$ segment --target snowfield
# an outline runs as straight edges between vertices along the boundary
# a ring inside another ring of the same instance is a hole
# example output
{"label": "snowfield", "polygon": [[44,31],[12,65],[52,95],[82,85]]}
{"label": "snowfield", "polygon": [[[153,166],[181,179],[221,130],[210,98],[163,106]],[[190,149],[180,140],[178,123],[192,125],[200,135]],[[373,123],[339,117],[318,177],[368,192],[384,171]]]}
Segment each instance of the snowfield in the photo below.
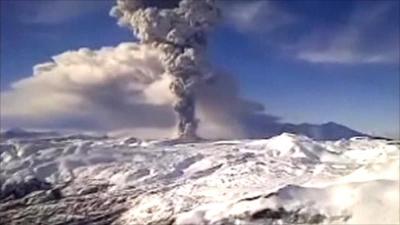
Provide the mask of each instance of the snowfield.
{"label": "snowfield", "polygon": [[329,141],[315,141],[306,137],[285,133],[269,139],[254,140],[201,141],[193,143],[181,143],[170,141],[144,141],[129,137],[112,138],[83,135],[64,136],[51,133],[42,135],[2,138],[0,149],[0,180],[1,184],[0,203],[0,224],[173,224],[177,225],[218,224],[281,224],[296,223],[319,224],[399,224],[399,142],[358,137],[347,140]]}

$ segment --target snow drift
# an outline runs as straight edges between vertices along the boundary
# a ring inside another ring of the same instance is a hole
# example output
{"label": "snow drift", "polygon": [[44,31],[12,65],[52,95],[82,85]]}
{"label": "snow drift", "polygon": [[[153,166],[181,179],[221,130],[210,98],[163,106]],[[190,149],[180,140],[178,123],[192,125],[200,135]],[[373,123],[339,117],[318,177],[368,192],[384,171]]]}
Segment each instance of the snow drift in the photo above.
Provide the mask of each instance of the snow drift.
{"label": "snow drift", "polygon": [[[167,141],[145,141],[130,137],[113,138],[82,135],[56,136],[49,137],[43,136],[16,138],[9,137],[2,140],[0,160],[2,187],[2,193],[24,183],[39,189],[62,183],[69,182],[71,187],[79,185],[91,186],[103,181],[108,187],[102,191],[102,195],[115,196],[128,190],[134,190],[136,194],[127,199],[126,211],[113,221],[114,224],[266,224],[293,223],[358,224],[393,224],[399,222],[399,143],[362,137],[336,141],[315,141],[306,137],[285,133],[269,139],[246,140],[207,141],[190,143],[174,143]],[[23,192],[21,197],[30,194]],[[39,183],[34,178],[44,183]]]}

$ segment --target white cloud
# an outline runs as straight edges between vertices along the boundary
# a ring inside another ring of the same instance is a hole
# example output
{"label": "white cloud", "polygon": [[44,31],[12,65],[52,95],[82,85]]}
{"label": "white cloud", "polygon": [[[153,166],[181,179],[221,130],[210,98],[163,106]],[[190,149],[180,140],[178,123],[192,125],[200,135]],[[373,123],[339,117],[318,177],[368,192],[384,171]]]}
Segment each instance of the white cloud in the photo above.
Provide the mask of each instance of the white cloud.
{"label": "white cloud", "polygon": [[364,54],[353,50],[348,48],[340,48],[338,49],[334,48],[331,48],[320,51],[303,51],[299,52],[297,56],[299,59],[313,63],[337,63],[344,64],[367,63],[393,63],[395,58],[387,54],[382,53],[370,54]]}
{"label": "white cloud", "polygon": [[366,64],[387,63],[398,63],[399,59],[399,32],[398,28],[390,27],[389,30],[380,28],[388,24],[387,18],[389,13],[393,12],[393,5],[387,3],[369,6],[359,5],[349,18],[346,25],[341,28],[336,30],[320,29],[316,29],[308,35],[302,38],[299,42],[295,44],[295,54],[298,59],[313,63],[359,64],[360,63]]}
{"label": "white cloud", "polygon": [[[129,130],[139,137],[169,137],[175,129],[175,115],[172,109],[172,104],[174,97],[169,90],[170,77],[165,75],[159,59],[159,52],[149,46],[132,43],[123,43],[115,47],[104,47],[99,50],[92,50],[85,48],[74,51],[68,51],[53,57],[53,61],[36,65],[32,76],[21,80],[13,84],[10,90],[1,93],[1,112],[2,126],[19,126],[37,128],[63,128],[110,131],[123,130]],[[200,120],[199,133],[205,137],[244,137],[240,116],[263,110],[254,103],[242,100],[239,95],[235,81],[229,76],[220,74],[212,83],[204,84],[197,89],[197,115]]]}
{"label": "white cloud", "polygon": [[294,17],[274,5],[271,1],[263,0],[258,0],[254,1],[221,1],[221,7],[225,18],[225,22],[234,26],[238,30],[242,32],[267,32],[279,27],[290,24],[294,21]]}
{"label": "white cloud", "polygon": [[[252,1],[221,1],[221,6],[226,23],[232,26],[237,30],[252,36],[257,35],[263,37],[262,41],[270,50],[275,48],[283,55],[310,63],[355,64],[369,64],[398,63],[400,59],[399,54],[399,33],[398,22],[392,22],[399,20],[398,3],[389,1],[362,3],[356,3],[344,24],[336,27],[331,26],[331,22],[327,22],[322,18],[321,23],[315,16],[305,15],[301,10],[291,12],[275,2],[266,0],[256,0]],[[312,24],[312,28],[307,32],[299,32],[299,30],[309,29]],[[307,8],[319,4],[308,4]]]}

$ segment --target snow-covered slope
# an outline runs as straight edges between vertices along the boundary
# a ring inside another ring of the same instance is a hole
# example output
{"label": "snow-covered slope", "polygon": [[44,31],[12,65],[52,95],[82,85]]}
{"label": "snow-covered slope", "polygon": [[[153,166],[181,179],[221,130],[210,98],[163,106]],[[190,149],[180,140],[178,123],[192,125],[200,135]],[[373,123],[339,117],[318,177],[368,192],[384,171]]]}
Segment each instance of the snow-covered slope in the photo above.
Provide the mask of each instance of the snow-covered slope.
{"label": "snow-covered slope", "polygon": [[[47,209],[52,207],[66,215],[70,224],[78,224],[91,214],[83,214],[77,211],[68,211],[64,206],[72,201],[80,202],[80,207],[92,207],[93,213],[108,208],[122,208],[107,222],[117,224],[275,224],[283,223],[390,224],[399,223],[399,143],[365,138],[353,138],[349,140],[329,141],[315,141],[306,137],[285,133],[269,139],[249,140],[205,141],[190,143],[175,143],[167,141],[143,141],[128,137],[118,138],[96,137],[84,135],[28,138],[9,138],[2,140],[0,150],[0,179],[2,183],[0,209],[0,215],[10,223],[25,221],[13,213],[9,202],[28,198],[43,189],[47,192],[57,189],[57,199],[52,198],[50,207],[48,201],[41,200],[41,205]],[[36,213],[37,221],[47,223],[58,221],[51,212]],[[83,194],[97,192],[96,199],[103,199],[94,206],[81,203],[94,200]],[[25,205],[23,211],[27,213],[32,209],[32,205]]]}
{"label": "snow-covered slope", "polygon": [[292,133],[306,135],[304,136],[310,137],[316,140],[338,140],[342,138],[346,138],[347,139],[356,136],[367,136],[367,135],[340,124],[332,122],[320,124],[310,124],[306,123],[298,124],[293,124],[287,123],[282,125],[281,131]]}

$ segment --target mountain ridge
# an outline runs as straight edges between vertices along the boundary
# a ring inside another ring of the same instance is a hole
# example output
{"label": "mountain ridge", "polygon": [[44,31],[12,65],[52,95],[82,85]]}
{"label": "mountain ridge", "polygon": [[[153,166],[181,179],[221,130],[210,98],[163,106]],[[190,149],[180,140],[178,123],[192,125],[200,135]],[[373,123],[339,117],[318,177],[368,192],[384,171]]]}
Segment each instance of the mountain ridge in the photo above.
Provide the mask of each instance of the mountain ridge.
{"label": "mountain ridge", "polygon": [[[250,138],[268,138],[285,133],[291,133],[306,136],[315,140],[331,140],[348,139],[353,137],[362,136],[373,138],[377,138],[391,140],[390,138],[369,135],[353,129],[341,124],[334,122],[330,121],[322,124],[300,123],[301,124],[286,123],[262,124],[258,124],[247,128],[250,132]],[[37,131],[28,129],[18,128],[12,128],[7,130],[0,132],[0,138],[10,139],[11,138],[29,138],[41,136],[57,136],[61,134],[57,132],[49,130],[50,131]]]}

